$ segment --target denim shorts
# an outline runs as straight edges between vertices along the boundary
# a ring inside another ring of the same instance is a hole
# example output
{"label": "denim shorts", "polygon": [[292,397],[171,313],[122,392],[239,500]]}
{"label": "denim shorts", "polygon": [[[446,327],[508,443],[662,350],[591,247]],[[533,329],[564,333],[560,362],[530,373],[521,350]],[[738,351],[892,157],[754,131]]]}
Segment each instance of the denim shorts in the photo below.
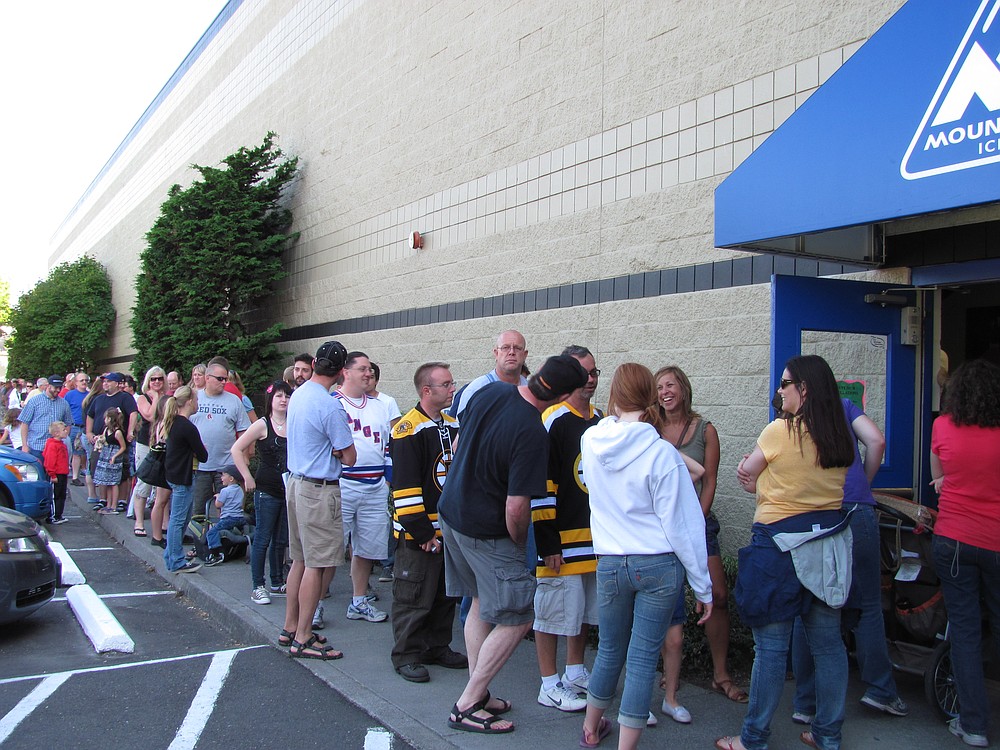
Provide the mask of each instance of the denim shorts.
{"label": "denim shorts", "polygon": [[717,556],[721,556],[721,550],[718,538],[720,531],[720,525],[713,513],[709,513],[705,518],[706,532],[707,556],[710,557]]}

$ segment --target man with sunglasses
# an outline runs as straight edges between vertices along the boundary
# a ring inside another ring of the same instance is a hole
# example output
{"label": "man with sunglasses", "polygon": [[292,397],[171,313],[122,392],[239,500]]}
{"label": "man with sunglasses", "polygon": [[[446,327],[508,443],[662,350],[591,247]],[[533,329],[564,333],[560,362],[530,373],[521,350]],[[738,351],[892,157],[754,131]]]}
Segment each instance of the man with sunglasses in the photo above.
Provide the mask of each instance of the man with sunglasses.
{"label": "man with sunglasses", "polygon": [[230,451],[237,438],[251,426],[241,399],[225,390],[229,372],[228,364],[223,364],[213,359],[206,369],[205,389],[198,394],[198,411],[191,418],[209,454],[209,459],[199,465],[194,477],[193,496],[193,515],[206,515],[209,509],[208,500],[221,489],[221,472],[231,461]]}

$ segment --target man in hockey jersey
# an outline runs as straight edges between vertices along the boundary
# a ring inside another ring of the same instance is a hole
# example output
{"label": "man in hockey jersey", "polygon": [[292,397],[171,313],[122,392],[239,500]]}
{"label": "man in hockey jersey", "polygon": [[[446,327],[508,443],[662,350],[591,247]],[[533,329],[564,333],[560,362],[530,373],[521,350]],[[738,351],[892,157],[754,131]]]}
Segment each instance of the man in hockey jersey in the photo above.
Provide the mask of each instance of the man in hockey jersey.
{"label": "man in hockey jersey", "polygon": [[396,672],[410,682],[427,682],[430,676],[425,664],[436,664],[460,670],[468,665],[467,657],[450,649],[456,601],[446,595],[441,533],[437,515],[437,504],[452,458],[453,444],[457,435],[457,422],[442,411],[451,404],[456,388],[448,364],[431,361],[420,366],[413,377],[419,400],[418,404],[401,418],[394,427],[390,443],[393,471],[394,541],[397,545],[394,571],[392,621],[395,640],[391,655]]}
{"label": "man in hockey jersey", "polygon": [[388,410],[383,402],[366,396],[373,370],[370,361],[362,351],[349,352],[343,372],[343,383],[334,394],[343,405],[353,436],[357,457],[356,463],[343,471],[340,484],[342,499],[344,532],[352,547],[351,572],[353,587],[353,598],[347,609],[347,619],[361,619],[371,622],[384,622],[389,615],[374,606],[368,595],[369,580],[374,561],[386,559],[388,553],[389,527],[387,523],[388,501],[388,487],[385,476],[387,446],[390,434]]}
{"label": "man in hockey jersey", "polygon": [[[580,443],[584,431],[598,422],[603,416],[591,403],[598,384],[599,371],[591,352],[585,347],[569,346],[561,354],[574,357],[589,374],[586,384],[543,413],[542,419],[549,436],[548,495],[532,500],[532,519],[538,556],[534,630],[536,650],[542,682],[537,701],[542,705],[565,711],[579,711],[586,708],[586,692],[589,675],[584,664],[584,651],[590,624],[597,624],[596,562],[590,528],[589,494],[583,482],[580,460]],[[566,668],[561,678],[557,666],[557,637],[567,636]]]}

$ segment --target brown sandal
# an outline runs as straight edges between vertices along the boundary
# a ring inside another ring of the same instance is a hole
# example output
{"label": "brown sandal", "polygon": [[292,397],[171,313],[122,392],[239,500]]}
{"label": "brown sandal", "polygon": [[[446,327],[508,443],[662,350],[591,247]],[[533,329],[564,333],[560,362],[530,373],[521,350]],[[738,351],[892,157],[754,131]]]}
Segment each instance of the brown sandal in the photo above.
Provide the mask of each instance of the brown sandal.
{"label": "brown sandal", "polygon": [[748,702],[749,697],[746,691],[734,685],[731,679],[727,679],[719,682],[711,681],[711,689],[716,692],[723,695],[728,699],[734,702],[744,704]]}

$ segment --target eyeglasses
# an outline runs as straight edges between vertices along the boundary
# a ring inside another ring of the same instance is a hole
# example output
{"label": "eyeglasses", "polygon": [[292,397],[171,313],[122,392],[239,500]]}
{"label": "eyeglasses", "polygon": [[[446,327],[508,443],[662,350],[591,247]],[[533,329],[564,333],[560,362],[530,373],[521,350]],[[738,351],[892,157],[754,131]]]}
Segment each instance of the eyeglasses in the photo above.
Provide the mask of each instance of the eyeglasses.
{"label": "eyeglasses", "polygon": [[452,380],[453,381],[447,381],[443,383],[439,384],[427,384],[427,386],[432,388],[441,387],[448,389],[454,388],[456,386],[456,382]]}
{"label": "eyeglasses", "polygon": [[601,370],[598,368],[594,368],[588,371],[588,375],[595,378],[599,377],[601,374]]}
{"label": "eyeglasses", "polygon": [[782,378],[780,381],[779,390],[787,387],[790,385],[798,385],[801,381],[794,380],[790,379],[786,379]]}
{"label": "eyeglasses", "polygon": [[346,369],[353,370],[362,373],[373,373],[374,369],[371,367],[353,367],[349,368],[344,368]]}
{"label": "eyeglasses", "polygon": [[519,353],[525,351],[525,347],[517,345],[506,344],[501,346],[497,347],[499,352],[506,353],[512,353],[510,352]]}
{"label": "eyeglasses", "polygon": [[150,378],[150,382],[160,382],[164,381],[165,378],[161,376],[153,376],[151,377]]}
{"label": "eyeglasses", "polygon": [[206,377],[212,378],[218,381],[223,383],[227,382],[227,377],[208,374],[206,374]]}

